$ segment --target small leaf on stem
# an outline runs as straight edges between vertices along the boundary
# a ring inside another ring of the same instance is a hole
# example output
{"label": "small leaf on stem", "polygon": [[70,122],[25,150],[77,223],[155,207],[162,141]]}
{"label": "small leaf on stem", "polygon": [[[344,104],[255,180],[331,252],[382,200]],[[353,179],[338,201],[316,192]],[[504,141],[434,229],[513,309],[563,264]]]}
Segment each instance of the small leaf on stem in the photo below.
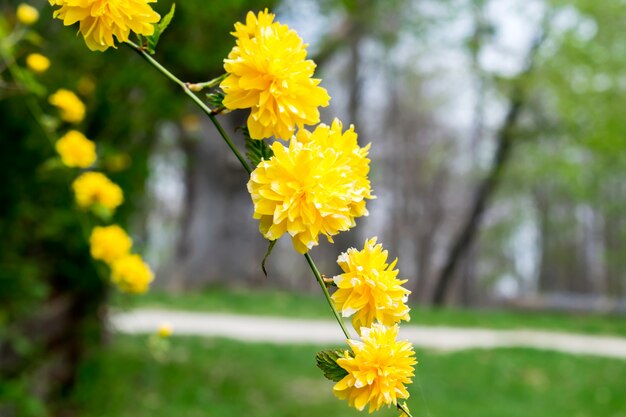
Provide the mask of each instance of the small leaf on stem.
{"label": "small leaf on stem", "polygon": [[154,32],[151,36],[145,37],[145,44],[141,38],[140,39],[141,45],[145,47],[150,54],[154,54],[156,50],[156,47],[162,34],[170,24],[174,16],[175,10],[175,2],[169,11],[159,22],[154,25]]}
{"label": "small leaf on stem", "polygon": [[337,364],[337,359],[344,356],[343,352],[339,350],[324,350],[317,353],[315,357],[316,359],[317,365],[322,371],[326,378],[332,381],[337,382],[344,378],[349,373]]}
{"label": "small leaf on stem", "polygon": [[245,146],[247,151],[246,155],[254,167],[258,166],[259,163],[263,160],[269,160],[273,156],[273,152],[270,146],[263,140],[252,139],[250,135],[247,127],[241,127],[245,138]]}
{"label": "small leaf on stem", "polygon": [[268,275],[266,268],[266,262],[272,251],[277,241],[278,240],[270,240],[269,243],[268,248],[264,257],[261,264],[262,270],[265,275],[267,279]]}

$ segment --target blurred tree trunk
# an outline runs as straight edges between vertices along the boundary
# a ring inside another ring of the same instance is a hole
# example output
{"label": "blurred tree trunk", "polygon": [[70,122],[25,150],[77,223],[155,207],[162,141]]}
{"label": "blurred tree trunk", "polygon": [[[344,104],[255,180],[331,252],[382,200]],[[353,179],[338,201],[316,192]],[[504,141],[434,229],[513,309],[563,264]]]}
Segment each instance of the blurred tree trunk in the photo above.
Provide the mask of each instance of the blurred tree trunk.
{"label": "blurred tree trunk", "polygon": [[533,70],[536,55],[546,36],[547,19],[540,29],[526,56],[525,67],[518,77],[517,82],[513,85],[505,118],[496,136],[496,151],[491,165],[484,179],[478,186],[468,213],[453,243],[443,267],[437,279],[432,301],[434,305],[442,305],[445,301],[448,291],[455,276],[458,264],[462,261],[474,241],[489,201],[496,190],[502,177],[503,172],[511,157],[514,145],[515,132],[520,114],[525,103],[527,93],[523,84]]}
{"label": "blurred tree trunk", "polygon": [[[178,289],[188,289],[201,287],[213,283],[236,285],[249,278],[261,275],[259,266],[264,248],[264,240],[257,230],[258,222],[252,219],[252,208],[246,186],[248,176],[209,122],[204,122],[201,137],[196,140],[184,141],[182,146],[187,157],[185,172],[185,202],[181,219],[182,228],[168,286]],[[241,149],[241,133],[234,130],[245,123],[242,112],[221,116],[220,121]]]}
{"label": "blurred tree trunk", "polygon": [[468,214],[453,244],[448,257],[437,280],[432,300],[434,305],[442,305],[455,275],[457,266],[464,257],[473,242],[488,203],[499,184],[503,171],[509,160],[513,148],[514,132],[522,105],[521,92],[516,89],[510,103],[507,115],[497,137],[497,148],[494,160],[485,178],[479,186],[476,192]]}
{"label": "blurred tree trunk", "polygon": [[603,220],[602,237],[604,249],[604,262],[606,293],[605,294],[610,297],[626,297],[626,259],[623,254],[626,253],[626,223],[623,215],[620,211],[616,202],[623,198],[624,184],[610,181],[605,185],[605,189],[603,193]]}

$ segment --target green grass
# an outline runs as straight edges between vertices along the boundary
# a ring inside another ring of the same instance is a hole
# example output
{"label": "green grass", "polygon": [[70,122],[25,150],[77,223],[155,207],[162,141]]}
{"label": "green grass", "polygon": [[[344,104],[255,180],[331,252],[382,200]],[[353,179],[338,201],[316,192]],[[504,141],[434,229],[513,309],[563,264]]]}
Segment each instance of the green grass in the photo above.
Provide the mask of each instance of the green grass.
{"label": "green grass", "polygon": [[[123,308],[153,307],[199,311],[309,318],[332,319],[331,313],[321,293],[316,296],[273,291],[260,291],[212,289],[202,291],[180,294],[173,294],[162,292],[152,292],[140,297],[132,297],[118,298],[114,304]],[[502,329],[525,328],[626,336],[626,320],[625,316],[568,314],[495,310],[473,310],[451,309],[434,310],[413,306],[410,324],[473,327],[484,327]]]}
{"label": "green grass", "polygon": [[[273,417],[366,416],[348,408],[347,404],[334,398],[331,392],[332,382],[325,380],[314,364],[313,355],[319,349],[309,346],[276,346],[268,344],[244,344],[228,340],[173,337],[171,350],[165,363],[156,363],[148,353],[146,338],[125,336],[117,338],[112,345],[92,355],[82,367],[73,399],[79,415],[83,417],[222,417],[236,416]],[[587,357],[579,357],[547,352],[518,349],[503,349],[490,351],[477,350],[446,354],[419,351],[416,382],[410,388],[411,396],[409,404],[415,417],[626,417],[626,397],[623,390],[626,377],[626,361]],[[375,415],[397,417],[397,411],[384,409]]]}

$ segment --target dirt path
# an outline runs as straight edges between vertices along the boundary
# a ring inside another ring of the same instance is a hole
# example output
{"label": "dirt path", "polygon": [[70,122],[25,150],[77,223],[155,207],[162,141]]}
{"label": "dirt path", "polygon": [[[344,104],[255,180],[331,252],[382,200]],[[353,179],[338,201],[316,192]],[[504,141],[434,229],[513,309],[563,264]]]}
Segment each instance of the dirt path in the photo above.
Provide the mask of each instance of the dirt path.
{"label": "dirt path", "polygon": [[[345,338],[335,322],[322,320],[294,319],[212,313],[200,313],[154,309],[141,309],[112,316],[112,326],[120,332],[135,334],[155,332],[161,323],[168,322],[172,327],[175,335],[191,335],[224,337],[249,342],[268,342],[284,344],[342,344]],[[405,325],[401,329],[401,337],[410,341],[417,347],[446,351],[451,351],[476,348],[527,347],[576,354],[600,356],[626,359],[626,338],[530,330],[497,330],[482,328],[465,328]]]}

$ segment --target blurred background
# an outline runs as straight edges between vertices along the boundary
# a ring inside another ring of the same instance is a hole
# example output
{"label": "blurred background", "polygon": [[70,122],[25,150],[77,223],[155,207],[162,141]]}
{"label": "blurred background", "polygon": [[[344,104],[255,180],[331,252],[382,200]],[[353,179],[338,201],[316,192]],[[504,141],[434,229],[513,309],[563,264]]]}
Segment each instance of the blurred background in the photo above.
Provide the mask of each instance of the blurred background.
{"label": "blurred background", "polygon": [[[413,321],[419,324],[510,328],[533,327],[555,330],[626,335],[626,152],[626,3],[622,0],[334,0],[218,1],[187,0],[178,4],[174,20],[161,39],[156,57],[184,81],[202,82],[223,74],[222,61],[235,43],[229,32],[248,10],[271,9],[309,44],[309,56],[318,64],[316,75],[333,98],[321,119],[329,124],[335,116],[356,127],[361,145],[371,143],[371,181],[377,198],[368,203],[370,215],[331,245],[323,242],[311,252],[326,276],[337,274],[337,254],[376,234],[394,258],[412,293]],[[330,386],[312,365],[312,347],[249,345],[217,339],[174,338],[167,362],[152,358],[144,340],[137,336],[112,337],[104,326],[108,311],[149,306],[241,313],[330,318],[312,274],[286,238],[279,241],[268,262],[268,278],[259,267],[268,245],[259,233],[245,185],[246,174],[204,117],[175,88],[126,47],[91,53],[75,30],[51,19],[52,10],[47,1],[29,0],[42,15],[15,58],[20,64],[29,52],[42,52],[52,60],[51,70],[38,77],[43,97],[61,87],[76,91],[89,108],[81,129],[97,143],[104,169],[125,191],[125,203],[116,214],[156,273],[152,293],[138,300],[114,294],[95,271],[64,174],[41,168],[54,154],[28,107],[28,96],[10,87],[11,79],[0,62],[0,379],[0,415],[183,416],[251,414],[281,416],[317,414],[356,415],[331,397]],[[422,366],[413,393],[415,416],[626,416],[623,394],[626,363],[523,349],[470,351],[442,356],[432,351],[418,354]],[[3,29],[13,27],[18,1],[0,0]],[[221,116],[241,148],[244,143],[236,128],[246,122],[243,112]],[[153,6],[164,16],[172,2],[161,0]],[[457,396],[460,404],[451,404],[448,394]]]}

